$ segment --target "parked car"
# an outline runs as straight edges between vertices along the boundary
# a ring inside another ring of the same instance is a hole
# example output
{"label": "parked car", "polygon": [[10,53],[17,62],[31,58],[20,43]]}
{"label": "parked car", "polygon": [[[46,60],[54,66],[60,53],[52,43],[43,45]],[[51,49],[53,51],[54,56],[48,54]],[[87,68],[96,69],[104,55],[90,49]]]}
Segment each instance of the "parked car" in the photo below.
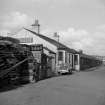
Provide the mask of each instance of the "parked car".
{"label": "parked car", "polygon": [[62,65],[64,64],[58,66],[58,74],[72,74],[72,69],[66,65]]}

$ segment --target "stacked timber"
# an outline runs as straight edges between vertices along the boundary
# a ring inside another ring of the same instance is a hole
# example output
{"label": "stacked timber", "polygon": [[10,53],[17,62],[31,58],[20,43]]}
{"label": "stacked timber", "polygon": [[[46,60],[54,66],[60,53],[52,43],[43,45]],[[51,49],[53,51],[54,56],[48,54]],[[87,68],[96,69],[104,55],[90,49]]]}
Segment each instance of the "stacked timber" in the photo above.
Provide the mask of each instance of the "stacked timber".
{"label": "stacked timber", "polygon": [[0,79],[1,77],[4,81],[6,78],[6,81],[4,82],[9,83],[11,78],[12,80],[13,78],[11,77],[15,76],[15,79],[18,75],[19,74],[15,71],[17,70],[13,70],[11,74],[10,72],[7,76],[7,73],[6,73],[9,68],[10,68],[18,62],[18,60],[14,54],[13,51],[15,50],[13,46],[13,43],[12,42],[7,40],[7,38],[2,37],[4,38],[0,39]]}
{"label": "stacked timber", "polygon": [[[23,45],[19,44],[19,43],[16,39],[10,38],[3,38],[5,37],[1,38],[0,36],[0,85],[7,83],[5,84],[11,84],[23,82],[34,82],[38,80],[39,80],[37,75],[38,75],[36,71],[39,71],[37,70],[38,66],[37,68],[38,65],[36,61],[35,63],[34,60],[35,60],[31,51],[30,50],[29,46],[27,45]],[[2,84],[1,82],[2,80]]]}
{"label": "stacked timber", "polygon": [[[2,80],[4,84],[6,81],[6,84],[11,84],[12,82],[12,84],[20,82],[25,79],[26,75],[29,78],[29,70],[28,65],[29,67],[28,62],[28,57],[30,54],[30,52],[25,49],[18,43],[17,39],[15,39],[8,37],[10,38],[6,37],[8,38],[2,37],[0,37],[0,80]],[[29,81],[29,79],[27,80]]]}

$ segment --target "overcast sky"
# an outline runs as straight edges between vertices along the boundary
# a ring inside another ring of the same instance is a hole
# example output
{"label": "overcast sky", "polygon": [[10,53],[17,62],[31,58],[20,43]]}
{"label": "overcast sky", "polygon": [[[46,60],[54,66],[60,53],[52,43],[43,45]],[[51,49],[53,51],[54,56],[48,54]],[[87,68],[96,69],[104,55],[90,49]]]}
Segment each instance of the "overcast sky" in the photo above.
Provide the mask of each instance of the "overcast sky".
{"label": "overcast sky", "polygon": [[19,29],[18,28],[26,26],[26,27],[30,25],[34,22],[35,18],[38,19],[41,25],[41,32],[49,36],[50,37],[52,37],[52,34],[57,31],[60,35],[60,41],[70,47],[77,49],[83,49],[85,53],[91,54],[104,55],[105,55],[105,0],[0,0],[0,32],[4,32],[3,33],[15,30]]}

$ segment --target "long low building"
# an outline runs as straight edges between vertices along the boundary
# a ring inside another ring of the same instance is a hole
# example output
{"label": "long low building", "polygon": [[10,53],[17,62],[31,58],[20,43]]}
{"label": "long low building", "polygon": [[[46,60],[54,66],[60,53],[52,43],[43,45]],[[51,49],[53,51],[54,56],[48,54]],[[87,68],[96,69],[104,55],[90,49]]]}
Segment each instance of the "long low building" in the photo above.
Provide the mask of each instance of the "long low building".
{"label": "long low building", "polygon": [[80,54],[80,70],[84,70],[90,68],[98,66],[102,64],[102,60],[99,59],[93,56],[84,54]]}
{"label": "long low building", "polygon": [[[33,45],[38,44],[42,44],[44,48],[50,49],[48,50],[47,51],[49,55],[51,50],[53,52],[55,53],[55,63],[53,62],[55,64],[52,64],[53,67],[52,67],[54,72],[57,73],[61,70],[63,72],[67,71],[70,72],[72,71],[70,70],[73,70],[80,71],[83,67],[81,66],[85,64],[80,62],[82,62],[85,61],[83,62],[88,61],[84,59],[89,59],[91,60],[95,62],[96,62],[96,60],[92,60],[93,59],[95,58],[85,55],[87,54],[82,54],[79,52],[75,50],[70,48],[63,44],[59,42],[44,35],[40,34],[33,30],[32,29],[22,28],[21,30],[13,35],[11,36],[20,40],[21,44]],[[85,69],[86,67],[86,66],[84,67]],[[56,67],[55,69],[54,67],[55,67]]]}
{"label": "long low building", "polygon": [[[79,67],[80,66],[76,65],[75,61],[76,62],[74,59],[76,53],[77,54],[78,52],[76,50],[72,49],[61,43],[56,41],[56,40],[50,38],[45,36],[46,35],[39,34],[34,31],[31,31],[33,30],[22,28],[24,29],[22,29],[17,33],[16,33],[13,35],[11,36],[20,40],[21,44],[33,45],[34,44],[41,44],[45,47],[52,51],[56,54],[56,68],[59,66],[57,65],[62,65],[60,64],[67,66],[69,66],[70,69],[79,70],[78,66]],[[55,72],[57,72],[57,68],[56,70],[55,68]]]}

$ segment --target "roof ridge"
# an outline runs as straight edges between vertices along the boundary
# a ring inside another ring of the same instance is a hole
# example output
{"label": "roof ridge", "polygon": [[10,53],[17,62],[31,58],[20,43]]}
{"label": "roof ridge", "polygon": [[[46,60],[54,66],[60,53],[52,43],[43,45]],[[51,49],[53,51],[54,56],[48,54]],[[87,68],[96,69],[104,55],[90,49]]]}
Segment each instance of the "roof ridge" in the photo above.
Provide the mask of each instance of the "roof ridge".
{"label": "roof ridge", "polygon": [[41,34],[36,33],[36,32],[26,28],[23,28],[26,30],[30,32],[43,39],[49,42],[59,48],[63,48],[68,50],[68,51],[73,53],[77,53],[77,51],[68,47],[65,45],[61,43],[56,41],[56,40],[53,39],[48,37]]}

